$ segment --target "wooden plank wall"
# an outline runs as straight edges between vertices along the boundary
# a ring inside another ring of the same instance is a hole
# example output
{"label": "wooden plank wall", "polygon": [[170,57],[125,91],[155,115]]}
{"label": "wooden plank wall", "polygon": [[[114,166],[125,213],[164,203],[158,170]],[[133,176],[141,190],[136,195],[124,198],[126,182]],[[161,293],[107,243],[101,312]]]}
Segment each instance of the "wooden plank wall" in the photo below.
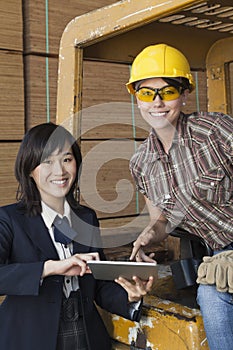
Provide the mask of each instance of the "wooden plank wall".
{"label": "wooden plank wall", "polygon": [[21,0],[0,1],[0,92],[0,117],[1,121],[0,126],[0,142],[1,146],[0,151],[0,205],[12,202],[15,198],[17,185],[14,176],[14,161],[19,145],[24,133],[24,89],[23,66],[23,33],[22,10],[22,4]]}
{"label": "wooden plank wall", "polygon": [[[26,130],[35,125],[48,121],[55,122],[59,41],[66,24],[76,16],[106,5],[112,4],[115,0],[88,0],[84,2],[79,0],[48,0],[48,8],[45,1],[29,0],[10,0],[0,4],[0,28],[2,35],[0,35],[0,87],[2,93],[0,97],[1,109],[0,140],[1,144],[0,187],[0,205],[4,205],[15,201],[15,196],[17,185],[14,176],[14,161],[21,140]],[[128,162],[136,147],[147,135],[148,127],[142,120],[137,109],[126,90],[125,85],[129,76],[129,65],[111,62],[102,62],[85,59],[83,77],[83,103],[81,145],[84,160],[83,173],[81,181],[82,202],[93,207],[97,212],[106,240],[106,245],[112,245],[116,243],[107,239],[114,233],[122,233],[122,243],[127,243],[134,238],[136,232],[140,232],[148,220],[142,195],[136,193],[128,168]],[[193,92],[190,96],[190,101],[186,107],[186,113],[197,109],[197,103],[203,111],[207,109],[206,86],[206,72],[193,72],[198,79],[198,100]],[[138,220],[138,213],[142,214]]]}
{"label": "wooden plank wall", "polygon": [[1,119],[0,130],[1,155],[0,174],[0,205],[5,205],[15,201],[17,186],[14,176],[14,161],[25,130],[37,124],[48,121],[48,115],[51,121],[55,121],[56,107],[57,72],[59,44],[60,38],[67,23],[76,16],[114,2],[114,0],[89,0],[84,2],[76,0],[49,0],[44,2],[35,0],[10,0],[0,2],[0,87],[1,91],[0,100],[0,115]]}

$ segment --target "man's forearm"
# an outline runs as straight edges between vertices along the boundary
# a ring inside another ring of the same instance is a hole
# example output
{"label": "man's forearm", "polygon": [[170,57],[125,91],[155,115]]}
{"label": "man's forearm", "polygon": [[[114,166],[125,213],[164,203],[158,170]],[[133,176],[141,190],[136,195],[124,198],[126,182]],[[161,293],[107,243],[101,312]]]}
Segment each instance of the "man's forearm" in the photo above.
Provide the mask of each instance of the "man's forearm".
{"label": "man's forearm", "polygon": [[156,220],[156,222],[155,223],[152,219],[149,224],[144,231],[147,231],[148,233],[151,237],[151,242],[149,243],[158,243],[162,241],[168,237],[169,233],[168,226],[168,222],[166,221]]}

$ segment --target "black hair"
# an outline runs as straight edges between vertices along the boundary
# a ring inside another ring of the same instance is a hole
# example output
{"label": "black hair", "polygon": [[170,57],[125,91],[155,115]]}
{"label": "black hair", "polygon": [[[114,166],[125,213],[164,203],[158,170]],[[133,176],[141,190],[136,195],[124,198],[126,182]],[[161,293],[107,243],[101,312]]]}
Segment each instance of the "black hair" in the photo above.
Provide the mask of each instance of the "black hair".
{"label": "black hair", "polygon": [[171,78],[163,77],[162,79],[169,85],[171,85],[177,88],[181,88],[181,92],[183,93],[187,88],[190,92],[191,88],[191,87],[188,79],[183,77]]}
{"label": "black hair", "polygon": [[42,210],[40,193],[33,178],[30,176],[32,171],[45,159],[51,155],[57,148],[59,151],[63,149],[65,142],[68,142],[71,146],[72,151],[76,161],[76,177],[66,198],[71,207],[79,205],[76,199],[76,190],[78,190],[78,183],[81,170],[82,157],[81,154],[80,149],[76,141],[69,131],[63,127],[52,123],[44,123],[31,128],[25,135],[20,146],[16,159],[15,166],[15,175],[18,182],[17,200],[20,200],[23,207],[27,212],[31,216],[40,214]]}

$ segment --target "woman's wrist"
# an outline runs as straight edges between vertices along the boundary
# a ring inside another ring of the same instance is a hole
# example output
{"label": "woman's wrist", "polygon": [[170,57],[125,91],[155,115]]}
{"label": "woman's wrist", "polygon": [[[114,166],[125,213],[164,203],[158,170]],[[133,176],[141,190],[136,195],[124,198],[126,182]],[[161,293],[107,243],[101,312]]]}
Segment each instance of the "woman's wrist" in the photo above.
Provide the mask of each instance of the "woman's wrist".
{"label": "woman's wrist", "polygon": [[46,262],[45,260],[42,276],[40,277],[44,278],[46,277],[54,274],[54,261],[52,260],[47,260]]}

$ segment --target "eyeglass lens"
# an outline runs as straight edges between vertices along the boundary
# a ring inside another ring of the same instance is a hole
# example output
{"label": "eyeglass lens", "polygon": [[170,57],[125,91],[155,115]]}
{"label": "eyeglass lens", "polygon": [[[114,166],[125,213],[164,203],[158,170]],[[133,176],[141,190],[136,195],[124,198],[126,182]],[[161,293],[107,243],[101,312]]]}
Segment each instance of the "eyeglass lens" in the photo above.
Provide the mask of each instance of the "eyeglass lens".
{"label": "eyeglass lens", "polygon": [[165,101],[169,101],[177,99],[180,95],[180,92],[176,87],[172,86],[165,86],[159,89],[155,89],[150,87],[140,87],[136,92],[136,96],[137,96],[139,100],[146,102],[151,102],[155,99],[158,94],[160,98]]}

